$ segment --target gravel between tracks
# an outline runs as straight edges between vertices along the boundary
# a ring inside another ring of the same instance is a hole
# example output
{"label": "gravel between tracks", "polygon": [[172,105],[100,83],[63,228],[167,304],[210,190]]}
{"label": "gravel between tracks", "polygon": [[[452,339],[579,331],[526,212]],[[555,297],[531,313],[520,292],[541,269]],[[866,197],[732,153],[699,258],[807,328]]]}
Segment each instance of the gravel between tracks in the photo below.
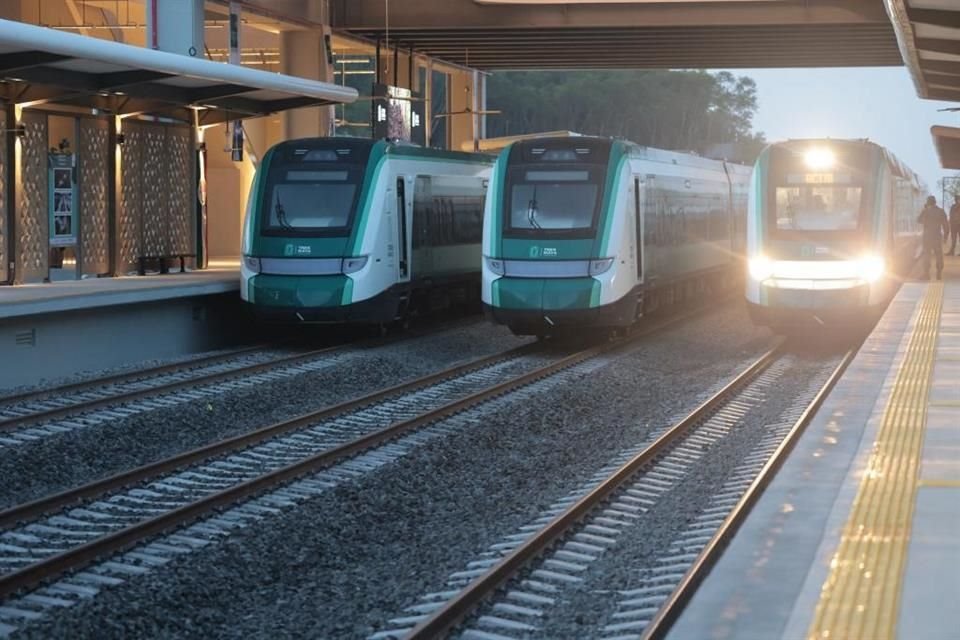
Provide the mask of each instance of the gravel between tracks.
{"label": "gravel between tracks", "polygon": [[275,638],[280,637],[361,638],[381,629],[422,593],[441,590],[448,574],[459,570],[479,552],[537,516],[549,503],[570,491],[623,448],[636,443],[680,411],[692,409],[719,380],[728,379],[770,346],[770,335],[751,326],[741,305],[729,304],[702,318],[669,332],[581,378],[546,390],[533,401],[508,403],[487,413],[468,434],[433,442],[400,462],[235,534],[216,547],[172,562],[167,566],[22,630],[22,637],[213,637]]}
{"label": "gravel between tracks", "polygon": [[242,433],[430,373],[459,362],[509,349],[528,341],[514,337],[505,330],[483,322],[373,348],[341,365],[221,395],[214,400],[206,399],[142,413],[106,424],[77,430],[2,452],[0,464],[0,509],[78,485],[237,434]]}

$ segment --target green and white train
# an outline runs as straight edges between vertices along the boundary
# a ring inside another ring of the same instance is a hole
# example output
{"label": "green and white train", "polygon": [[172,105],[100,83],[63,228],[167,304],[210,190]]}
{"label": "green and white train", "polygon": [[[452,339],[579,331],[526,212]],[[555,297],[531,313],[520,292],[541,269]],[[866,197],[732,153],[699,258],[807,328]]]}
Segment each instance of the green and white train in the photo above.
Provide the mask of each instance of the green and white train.
{"label": "green and white train", "polygon": [[795,324],[858,321],[885,307],[919,251],[920,234],[916,221],[927,191],[915,173],[884,148],[866,140],[807,139],[786,141],[768,146],[757,159],[752,184],[747,229],[748,275],[745,295],[754,323],[784,328]]}
{"label": "green and white train", "polygon": [[556,137],[520,141],[505,148],[497,160],[486,206],[483,241],[483,305],[488,316],[519,334],[544,335],[579,327],[617,328],[632,325],[646,310],[684,294],[706,290],[705,285],[725,284],[742,270],[745,218],[750,168],[692,155],[643,147],[629,142],[591,137]]}
{"label": "green and white train", "polygon": [[240,294],[260,318],[284,321],[364,323],[384,324],[405,318],[410,312],[475,301],[479,296],[482,221],[486,189],[493,161],[491,156],[429,149],[402,143],[349,138],[318,138],[287,141],[270,148],[258,169],[249,200],[243,234]]}

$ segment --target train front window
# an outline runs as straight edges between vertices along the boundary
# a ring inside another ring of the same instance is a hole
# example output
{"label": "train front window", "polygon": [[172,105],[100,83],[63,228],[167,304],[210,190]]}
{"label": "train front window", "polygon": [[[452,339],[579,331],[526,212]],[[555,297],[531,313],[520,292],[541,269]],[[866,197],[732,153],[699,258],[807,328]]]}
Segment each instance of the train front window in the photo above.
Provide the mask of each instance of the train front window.
{"label": "train front window", "polygon": [[594,179],[591,171],[578,169],[552,169],[548,170],[520,169],[514,173],[509,193],[509,226],[513,231],[528,232],[543,230],[559,232],[574,232],[592,229],[594,223],[600,190],[598,181]]}
{"label": "train front window", "polygon": [[336,170],[280,167],[278,171],[272,171],[264,203],[264,232],[281,235],[288,233],[299,235],[335,235],[348,233],[356,203],[361,171],[357,169],[344,168]]}
{"label": "train front window", "polygon": [[860,224],[862,188],[857,186],[830,184],[807,184],[776,188],[776,228],[780,231],[797,231],[806,232],[829,231],[856,231]]}

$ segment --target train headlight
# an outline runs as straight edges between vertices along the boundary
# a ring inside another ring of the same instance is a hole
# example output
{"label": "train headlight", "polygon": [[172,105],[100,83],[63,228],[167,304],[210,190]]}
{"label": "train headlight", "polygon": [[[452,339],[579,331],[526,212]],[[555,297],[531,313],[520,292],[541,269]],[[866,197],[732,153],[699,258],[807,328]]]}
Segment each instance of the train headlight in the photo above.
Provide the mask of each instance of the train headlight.
{"label": "train headlight", "polygon": [[749,259],[748,265],[749,273],[752,279],[761,282],[770,278],[773,274],[773,263],[767,256],[759,255]]}
{"label": "train headlight", "polygon": [[485,257],[486,266],[490,271],[496,275],[502,276],[505,272],[504,267],[504,263],[502,260],[488,257]]}
{"label": "train headlight", "polygon": [[835,161],[835,155],[830,149],[824,148],[811,148],[805,154],[804,158],[806,166],[813,170],[823,170],[833,168]]}
{"label": "train headlight", "polygon": [[602,259],[591,260],[589,267],[589,275],[594,276],[602,274],[610,269],[614,262],[614,258],[602,258]]}
{"label": "train headlight", "polygon": [[364,268],[368,261],[368,257],[365,256],[358,257],[344,258],[342,261],[342,265],[341,270],[343,274],[350,274],[355,273]]}
{"label": "train headlight", "polygon": [[249,270],[258,275],[261,271],[261,262],[260,258],[256,257],[248,256],[244,256],[243,259],[245,267]]}
{"label": "train headlight", "polygon": [[874,282],[882,278],[885,273],[885,262],[882,257],[875,255],[868,255],[857,261],[857,265],[860,278],[868,282]]}

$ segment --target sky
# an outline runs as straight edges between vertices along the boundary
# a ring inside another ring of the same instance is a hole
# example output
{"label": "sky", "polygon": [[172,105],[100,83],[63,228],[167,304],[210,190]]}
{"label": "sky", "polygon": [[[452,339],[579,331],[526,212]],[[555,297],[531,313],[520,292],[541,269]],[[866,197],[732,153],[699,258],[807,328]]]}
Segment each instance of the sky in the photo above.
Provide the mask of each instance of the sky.
{"label": "sky", "polygon": [[919,99],[906,67],[881,68],[760,69],[730,70],[733,74],[751,76],[757,83],[758,109],[753,121],[755,130],[764,132],[768,141],[812,137],[867,138],[887,148],[916,172],[926,181],[929,191],[941,199],[935,182],[945,175],[953,175],[940,166],[929,127],[935,124],[960,127],[960,113],[938,112],[941,107],[960,107],[960,104]]}

